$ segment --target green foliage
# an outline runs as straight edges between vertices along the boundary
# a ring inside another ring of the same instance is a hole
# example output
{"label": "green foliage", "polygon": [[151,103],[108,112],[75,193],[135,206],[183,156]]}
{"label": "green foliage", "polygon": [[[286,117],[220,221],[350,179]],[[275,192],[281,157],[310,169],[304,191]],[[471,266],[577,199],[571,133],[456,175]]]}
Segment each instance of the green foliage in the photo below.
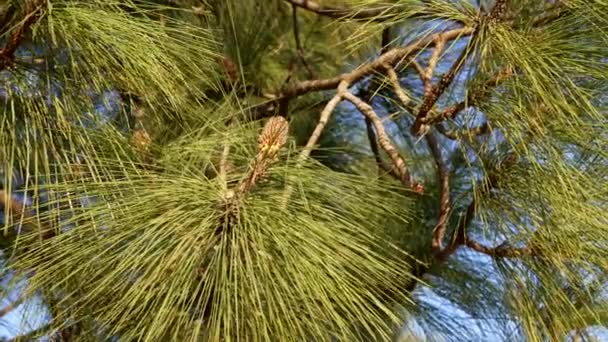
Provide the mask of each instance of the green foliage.
{"label": "green foliage", "polygon": [[[1,50],[0,172],[5,193],[25,192],[33,201],[22,212],[7,210],[10,198],[0,198],[6,214],[2,242],[4,272],[15,274],[7,289],[17,288],[18,279],[28,279],[23,299],[42,297],[53,320],[31,336],[57,335],[66,340],[106,340],[114,336],[127,340],[252,340],[389,340],[413,325],[412,337],[467,339],[470,318],[480,329],[505,340],[559,340],[593,326],[608,326],[606,313],[608,160],[606,101],[608,2],[573,0],[552,4],[528,0],[506,1],[507,12],[495,14],[494,1],[484,1],[479,9],[467,1],[319,1],[326,10],[296,8],[298,44],[294,36],[293,8],[286,0],[118,1],[32,1],[0,4],[2,44],[18,39],[18,54]],[[471,33],[445,41],[444,51],[434,52],[440,38],[423,43],[396,63],[383,65],[356,79],[348,90],[371,104],[415,181],[424,185],[424,190],[404,187],[403,181],[390,176],[397,166],[383,144],[375,155],[360,113],[345,101],[334,111],[309,157],[307,143],[335,89],[324,85],[378,56],[382,31],[397,49],[457,26],[472,27]],[[427,113],[440,155],[433,149],[432,139],[411,133],[431,93],[422,88],[442,83],[460,54],[462,63],[450,84],[435,89],[439,95]],[[279,115],[289,118],[289,138],[277,145],[261,143],[260,130],[266,117]],[[95,95],[114,89],[121,99],[112,118],[97,114]],[[386,68],[393,68],[410,103],[403,103],[390,81]],[[17,34],[32,4],[40,6],[33,23]],[[303,90],[310,78],[326,79],[322,85]],[[443,225],[439,252],[431,247]],[[434,68],[425,81],[414,61],[423,69]],[[443,166],[449,176],[447,191],[440,171]],[[462,104],[453,115],[440,115]],[[480,133],[470,129],[486,122]]]}

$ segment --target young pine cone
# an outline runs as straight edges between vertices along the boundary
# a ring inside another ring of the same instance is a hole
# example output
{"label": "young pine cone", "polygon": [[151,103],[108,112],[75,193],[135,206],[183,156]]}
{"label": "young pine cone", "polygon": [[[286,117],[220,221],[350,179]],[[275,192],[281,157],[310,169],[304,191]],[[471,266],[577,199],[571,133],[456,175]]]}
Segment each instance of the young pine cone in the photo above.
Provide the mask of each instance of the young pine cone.
{"label": "young pine cone", "polygon": [[284,146],[287,141],[288,135],[288,123],[286,119],[280,116],[272,116],[266,123],[258,139],[258,146],[260,153],[267,154],[274,157],[280,148]]}

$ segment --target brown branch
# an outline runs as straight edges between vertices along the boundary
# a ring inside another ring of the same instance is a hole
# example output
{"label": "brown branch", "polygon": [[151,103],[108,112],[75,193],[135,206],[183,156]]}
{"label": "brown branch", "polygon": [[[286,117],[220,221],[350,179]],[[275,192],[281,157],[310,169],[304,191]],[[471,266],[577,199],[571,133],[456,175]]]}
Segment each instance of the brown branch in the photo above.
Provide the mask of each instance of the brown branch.
{"label": "brown branch", "polygon": [[439,39],[434,42],[435,46],[432,54],[429,60],[427,68],[421,73],[421,76],[424,87],[424,91],[425,97],[430,96],[433,89],[432,82],[432,78],[437,64],[443,51],[445,44],[445,40]]}
{"label": "brown branch", "polygon": [[515,73],[512,67],[505,67],[489,80],[481,87],[478,90],[469,92],[466,99],[447,108],[437,115],[427,118],[426,124],[430,125],[448,119],[454,119],[460,112],[468,107],[476,105],[488,97],[491,88],[498,86],[503,81]]}
{"label": "brown branch", "polygon": [[320,115],[319,120],[316,126],[307,143],[302,151],[298,157],[298,161],[302,162],[309,156],[313,149],[317,141],[320,137],[330,117],[334,110],[341,101],[345,93],[347,93],[347,89],[349,84],[347,81],[341,81],[338,87],[336,95],[327,103]]}
{"label": "brown branch", "polygon": [[469,27],[465,27],[438,33],[424,37],[407,46],[398,48],[392,49],[383,54],[373,61],[362,65],[352,71],[329,79],[311,80],[299,82],[287,88],[277,95],[277,98],[291,98],[303,95],[311,92],[335,89],[342,81],[346,81],[350,84],[354,83],[375,72],[383,70],[387,66],[394,66],[406,57],[410,56],[440,37],[446,40],[453,40],[472,34],[474,29]]}
{"label": "brown branch", "polygon": [[425,82],[423,78],[424,78],[425,70],[414,58],[411,58],[408,62],[408,64],[412,65],[414,69],[419,75],[424,85]]}
{"label": "brown branch", "polygon": [[374,156],[375,161],[379,169],[384,172],[399,180],[399,176],[392,167],[386,166],[380,155],[380,152],[376,136],[374,131],[372,122],[369,118],[365,117],[366,130],[367,136],[370,146],[370,148]]}
{"label": "brown branch", "polygon": [[[326,104],[321,113],[317,124],[303,149],[297,157],[296,164],[299,168],[310,155],[322,133],[331,116],[331,115],[337,106],[342,100],[345,93],[348,93],[348,89],[349,83],[346,81],[341,81],[337,89],[337,92],[331,100]],[[285,189],[283,196],[283,207],[286,207],[294,187],[290,184],[288,184]]]}
{"label": "brown branch", "polygon": [[[425,90],[425,95],[415,120],[412,130],[413,133],[418,136],[424,134],[428,125],[428,115],[431,111],[439,98],[451,84],[458,73],[463,67],[471,49],[474,43],[474,35],[469,42],[452,65],[446,74],[442,76],[438,83],[427,92]],[[447,37],[438,36],[436,41],[447,41]]]}
{"label": "brown branch", "polygon": [[[376,135],[373,126],[372,121],[367,117],[365,117],[366,132],[370,148],[373,154],[380,173],[384,172],[399,180],[399,176],[392,167],[387,166],[382,159],[379,148]],[[377,77],[374,76],[371,80],[369,86],[364,90],[362,95],[361,95],[365,102],[372,103],[374,95],[382,85],[377,84]],[[391,40],[390,29],[391,28],[387,27],[383,29],[381,37],[381,47],[380,54],[384,54],[388,51]]]}
{"label": "brown branch", "polygon": [[31,25],[33,25],[40,16],[43,3],[41,0],[37,0],[26,3],[26,14],[24,18],[11,33],[5,46],[0,51],[0,70],[3,70],[14,63],[15,53],[22,41],[25,33]]}
{"label": "brown branch", "polygon": [[444,161],[439,143],[436,138],[433,132],[429,132],[426,136],[427,143],[435,161],[437,172],[437,179],[439,186],[440,193],[439,204],[439,210],[437,223],[433,230],[433,237],[431,247],[434,252],[437,253],[441,251],[443,240],[447,227],[448,218],[450,213],[451,207],[449,180],[449,170]]}
{"label": "brown branch", "polygon": [[[312,92],[336,89],[342,80],[352,84],[376,72],[385,70],[387,66],[393,67],[408,57],[423,49],[441,36],[446,41],[457,39],[471,34],[475,30],[470,27],[463,27],[442,32],[423,37],[407,46],[391,49],[387,51],[372,62],[366,63],[351,71],[331,78],[323,79],[301,81],[284,88],[277,94],[273,96],[275,100],[257,105],[249,109],[253,113],[248,118],[252,120],[255,120],[274,115],[281,101],[292,99]],[[284,113],[278,113],[284,115]]]}
{"label": "brown branch", "polygon": [[435,256],[438,263],[442,263],[446,261],[456,250],[466,242],[466,231],[475,217],[477,209],[475,199],[469,205],[464,215],[460,220],[456,228],[453,233],[452,237],[449,244]]}
{"label": "brown branch", "polygon": [[[248,118],[255,120],[273,115],[279,101],[293,98],[313,92],[335,89],[342,80],[346,80],[352,84],[377,71],[381,70],[386,65],[394,67],[399,63],[431,44],[439,40],[446,42],[470,35],[475,31],[474,27],[465,26],[461,28],[452,29],[423,37],[408,46],[401,47],[388,50],[375,60],[371,62],[363,64],[349,73],[345,73],[332,78],[303,81],[292,85],[283,89],[277,94],[273,95],[274,99],[271,103],[265,103],[249,108],[253,114]],[[285,0],[288,2],[304,9],[322,14],[339,13],[339,11],[323,11],[328,9],[308,0]],[[540,25],[548,20],[557,18],[565,12],[561,10],[549,15],[539,17],[539,20],[534,22],[534,26]],[[423,69],[415,60],[411,59],[409,61],[420,75],[424,74]],[[434,104],[437,99],[428,98],[427,108],[430,103]],[[422,108],[427,115],[430,109]],[[447,74],[444,78],[451,75]]]}
{"label": "brown branch", "polygon": [[385,130],[382,122],[371,106],[356,96],[348,92],[345,92],[342,97],[350,102],[366,117],[371,120],[377,134],[380,146],[387,154],[392,161],[394,167],[399,176],[400,181],[408,188],[411,188],[413,183],[408,169],[405,162],[391,142]]}
{"label": "brown branch", "polygon": [[[494,249],[487,247],[475,242],[467,237],[466,231],[476,216],[477,210],[477,203],[474,198],[467,208],[464,214],[459,221],[457,226],[453,233],[449,244],[439,252],[434,254],[434,264],[436,265],[445,263],[452,254],[462,246],[465,245],[476,250],[490,253],[495,256],[512,257],[526,251],[523,249],[518,250],[501,246]],[[483,192],[489,191],[497,185],[499,172],[512,165],[516,162],[516,155],[510,154],[496,170],[487,176],[487,186],[483,187]],[[410,283],[406,286],[406,290],[410,292],[414,290],[418,282],[431,267],[431,265],[423,265],[416,268],[414,272],[414,277]]]}
{"label": "brown branch", "polygon": [[409,97],[403,90],[400,84],[397,73],[392,67],[387,66],[385,67],[388,80],[392,87],[395,94],[401,103],[404,108],[409,109],[413,109],[410,103],[411,101]]}

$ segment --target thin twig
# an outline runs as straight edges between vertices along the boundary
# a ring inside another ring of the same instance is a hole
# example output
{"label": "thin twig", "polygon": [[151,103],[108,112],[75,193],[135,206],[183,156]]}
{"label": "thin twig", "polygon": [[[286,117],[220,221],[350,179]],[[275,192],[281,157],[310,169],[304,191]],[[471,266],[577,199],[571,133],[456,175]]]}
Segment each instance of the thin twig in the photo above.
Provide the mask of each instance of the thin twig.
{"label": "thin twig", "polygon": [[370,105],[351,93],[347,92],[342,95],[343,97],[354,105],[363,115],[371,120],[377,134],[378,142],[380,146],[387,154],[391,160],[396,171],[399,175],[400,181],[408,188],[412,188],[412,180],[408,169],[403,159],[399,154],[398,150],[392,144],[384,128],[382,121]]}
{"label": "thin twig", "polygon": [[[438,83],[427,92],[425,90],[425,95],[412,128],[412,132],[416,135],[422,135],[427,130],[424,128],[428,127],[428,115],[439,98],[451,84],[458,73],[464,65],[467,57],[468,57],[475,40],[473,36],[469,42],[452,65],[446,74],[442,76]],[[447,38],[440,36],[436,38],[437,42],[442,41],[446,42]]]}
{"label": "thin twig", "polygon": [[[302,81],[285,88],[278,93],[273,95],[274,99],[273,104],[265,103],[249,108],[253,114],[248,118],[255,120],[274,115],[274,110],[277,106],[278,101],[298,97],[313,92],[335,89],[342,80],[347,80],[352,84],[381,69],[384,65],[395,66],[415,53],[425,48],[439,39],[443,40],[446,42],[471,35],[475,31],[475,27],[463,26],[465,27],[453,29],[422,37],[408,46],[391,49],[371,62],[364,64],[350,72],[342,74],[332,78]],[[331,10],[325,11],[327,8],[319,5],[309,0],[284,0],[289,3],[318,14],[331,16],[338,13],[341,18],[345,12]],[[558,8],[549,15],[543,13],[532,24],[533,27],[543,25],[554,19],[558,18],[566,12],[564,9]],[[414,60],[409,58],[409,63],[413,65],[416,70],[420,75],[424,75],[423,68]],[[360,9],[358,13],[364,13]]]}
{"label": "thin twig", "polygon": [[311,92],[335,89],[342,81],[346,81],[350,84],[354,83],[375,72],[384,70],[386,66],[393,66],[420,50],[424,48],[440,36],[447,41],[456,39],[472,34],[475,28],[467,27],[454,29],[426,36],[407,46],[398,48],[391,49],[371,62],[363,64],[350,72],[328,79],[309,80],[296,83],[284,89],[276,98],[291,98],[303,95]]}
{"label": "thin twig", "polygon": [[500,257],[515,258],[520,257],[525,255],[529,256],[533,256],[537,255],[537,250],[532,246],[531,248],[530,246],[519,248],[509,246],[506,244],[502,244],[496,247],[489,247],[482,244],[478,242],[472,240],[467,237],[465,243],[466,246],[478,252],[494,257]]}
{"label": "thin twig", "polygon": [[430,125],[448,119],[454,119],[460,112],[468,107],[476,105],[482,100],[487,98],[490,93],[490,89],[498,86],[502,82],[515,73],[512,67],[506,67],[502,69],[495,75],[486,82],[486,84],[477,89],[472,91],[467,94],[467,98],[465,100],[450,106],[437,115],[427,117],[426,124]]}
{"label": "thin twig", "polygon": [[374,131],[372,122],[369,118],[365,117],[366,131],[371,150],[374,156],[377,165],[380,171],[390,175],[395,178],[399,180],[399,176],[392,167],[387,166],[384,162],[381,157],[379,148],[376,136]]}
{"label": "thin twig", "polygon": [[302,162],[309,156],[313,149],[316,143],[320,137],[330,117],[334,110],[341,101],[344,95],[348,93],[347,90],[349,83],[346,81],[341,81],[337,89],[337,93],[326,105],[320,115],[319,120],[314,130],[301,153],[299,154],[298,158],[298,162]]}
{"label": "thin twig", "polygon": [[[331,115],[335,109],[342,100],[345,94],[348,93],[348,89],[349,83],[346,81],[341,81],[337,89],[337,92],[331,100],[326,104],[321,113],[317,124],[303,149],[298,156],[296,162],[296,166],[299,168],[310,155],[327,124]],[[293,190],[292,184],[288,184],[285,189],[282,202],[283,207],[286,207]]]}
{"label": "thin twig", "polygon": [[413,110],[410,97],[405,93],[400,84],[398,76],[395,70],[391,67],[385,65],[386,73],[387,77],[395,94],[403,107],[404,108],[409,110]]}
{"label": "thin twig", "polygon": [[449,180],[449,170],[444,161],[439,143],[433,132],[429,132],[426,136],[427,143],[435,161],[437,172],[437,179],[439,186],[440,193],[439,204],[439,210],[437,223],[433,231],[433,237],[431,247],[436,253],[441,251],[443,239],[447,228],[447,223],[451,208]]}
{"label": "thin twig", "polygon": [[[473,249],[493,256],[512,257],[519,253],[525,252],[524,249],[516,249],[500,246],[493,249],[478,243],[468,238],[466,232],[477,214],[477,202],[474,198],[467,208],[464,214],[459,221],[457,226],[453,233],[449,244],[439,252],[434,254],[434,265],[442,264],[446,262],[451,255],[459,248],[464,245]],[[499,168],[487,176],[487,185],[483,189],[485,193],[497,185],[499,172],[504,172],[504,169],[511,166],[516,162],[516,158],[514,154],[510,154],[503,162]],[[420,265],[414,271],[414,276],[411,281],[406,287],[407,292],[413,291],[421,278],[429,271],[432,265]]]}
{"label": "thin twig", "polygon": [[[368,141],[380,174],[388,174],[397,179],[399,179],[399,175],[395,172],[393,168],[386,165],[382,159],[378,145],[376,134],[375,134],[372,122],[368,117],[365,117],[366,130]],[[372,103],[375,94],[379,89],[381,85],[377,85],[377,77],[374,76],[366,90],[363,93],[363,98],[365,102]],[[391,42],[390,27],[386,27],[382,30],[381,41],[381,47],[380,54],[383,54],[388,51]]]}
{"label": "thin twig", "polygon": [[424,92],[425,96],[430,96],[432,89],[432,78],[437,65],[439,61],[440,57],[445,45],[445,40],[439,39],[433,43],[435,43],[433,52],[429,60],[427,68],[424,71],[422,79],[424,87]]}

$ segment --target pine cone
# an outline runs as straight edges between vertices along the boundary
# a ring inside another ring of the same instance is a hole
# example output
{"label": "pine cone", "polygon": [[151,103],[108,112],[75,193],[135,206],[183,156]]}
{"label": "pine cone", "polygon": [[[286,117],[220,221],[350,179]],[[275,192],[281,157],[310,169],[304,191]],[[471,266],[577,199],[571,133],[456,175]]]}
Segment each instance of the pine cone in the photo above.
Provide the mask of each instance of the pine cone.
{"label": "pine cone", "polygon": [[258,147],[260,152],[274,154],[287,142],[289,125],[286,119],[280,116],[272,116],[266,123],[258,139]]}

